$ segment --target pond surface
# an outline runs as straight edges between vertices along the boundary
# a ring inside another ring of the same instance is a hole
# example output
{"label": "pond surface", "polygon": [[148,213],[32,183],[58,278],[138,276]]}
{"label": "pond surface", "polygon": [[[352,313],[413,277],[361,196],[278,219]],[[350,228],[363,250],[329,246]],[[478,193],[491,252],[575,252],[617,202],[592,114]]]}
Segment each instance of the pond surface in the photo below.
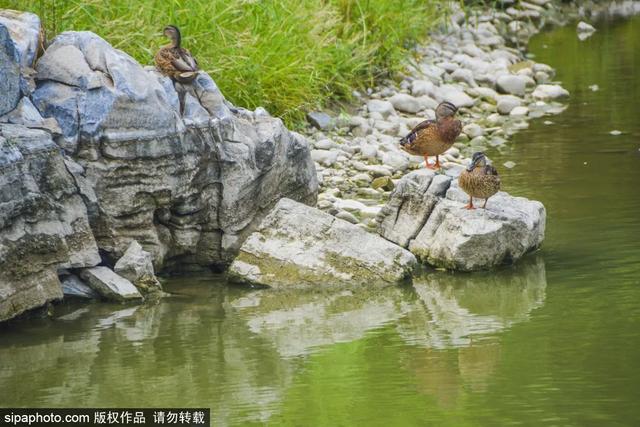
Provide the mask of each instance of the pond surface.
{"label": "pond surface", "polygon": [[[66,303],[57,307],[54,319],[30,319],[0,329],[0,406],[210,406],[215,424],[333,425],[537,425],[637,425],[640,420],[640,101],[640,18],[622,22],[599,22],[596,35],[580,43],[572,25],[537,36],[530,45],[538,60],[558,68],[558,78],[573,95],[564,114],[534,120],[528,129],[518,134],[504,150],[488,152],[502,174],[505,191],[543,201],[548,211],[548,233],[543,249],[514,266],[490,273],[452,274],[437,272],[416,280],[414,286],[367,291],[283,293],[226,288],[219,278],[186,278],[171,281],[166,288],[178,294],[153,306]],[[500,165],[509,159],[517,164],[512,170]],[[623,132],[617,136],[608,134],[613,129]],[[599,92],[588,89],[597,83]]]}

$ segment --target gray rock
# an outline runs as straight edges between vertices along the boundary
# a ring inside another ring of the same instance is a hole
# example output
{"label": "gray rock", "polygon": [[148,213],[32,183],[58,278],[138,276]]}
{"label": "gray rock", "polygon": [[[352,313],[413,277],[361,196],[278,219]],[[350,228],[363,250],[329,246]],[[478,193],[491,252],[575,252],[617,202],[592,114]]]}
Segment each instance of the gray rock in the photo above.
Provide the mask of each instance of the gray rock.
{"label": "gray rock", "polygon": [[525,106],[517,106],[510,111],[510,115],[513,116],[526,116],[529,112],[529,108]]}
{"label": "gray rock", "polygon": [[281,288],[305,285],[314,286],[368,286],[395,284],[409,277],[415,265],[415,257],[407,251],[357,226],[333,217],[320,211],[287,199],[282,199],[243,244],[240,253],[229,269],[230,279],[239,282]]}
{"label": "gray rock", "polygon": [[86,208],[71,175],[66,168],[60,151],[47,132],[10,124],[0,124],[0,321],[14,317],[27,310],[41,306],[50,301],[62,298],[62,292],[57,272],[60,268],[76,268],[93,266],[100,262],[99,252],[90,227]]}
{"label": "gray rock", "polygon": [[475,103],[474,99],[459,89],[453,86],[449,85],[442,85],[439,90],[437,95],[437,99],[441,102],[446,101],[453,103],[457,108],[466,107],[472,107]]}
{"label": "gray rock", "polygon": [[425,96],[434,96],[436,92],[436,88],[432,81],[425,80],[414,80],[411,85],[411,91],[412,95],[416,97]]}
{"label": "gray rock", "polygon": [[33,67],[35,61],[39,43],[40,29],[41,23],[39,17],[32,13],[4,9],[0,11],[0,26],[6,27],[9,31],[10,36],[15,52],[15,58],[17,63],[22,67]]}
{"label": "gray rock", "polygon": [[467,84],[472,87],[476,87],[477,85],[473,75],[473,72],[470,70],[462,68],[458,68],[451,74],[451,78],[455,81],[468,83]]}
{"label": "gray rock", "polygon": [[401,93],[398,93],[389,98],[389,102],[393,105],[394,109],[400,111],[408,113],[417,113],[423,109],[421,102],[416,98],[410,95]]}
{"label": "gray rock", "polygon": [[90,299],[96,299],[100,298],[100,295],[85,283],[77,276],[74,274],[69,274],[63,276],[61,280],[63,296],[68,297],[74,297]]}
{"label": "gray rock", "polygon": [[338,151],[322,150],[311,150],[311,157],[314,161],[319,163],[325,166],[329,167],[336,163],[338,156]]}
{"label": "gray rock", "polygon": [[352,224],[358,224],[359,222],[358,218],[353,215],[352,213],[345,211],[339,211],[335,216],[335,217],[348,222]]}
{"label": "gray rock", "polygon": [[0,116],[12,111],[17,105],[20,97],[20,69],[18,61],[18,56],[8,30],[1,22],[0,25],[0,95]]}
{"label": "gray rock", "polygon": [[431,178],[433,182],[439,176],[442,181],[434,188],[434,183],[429,181],[431,173],[421,172],[422,176],[409,174],[400,181],[381,214],[379,232],[384,238],[408,248],[421,260],[434,266],[454,270],[469,271],[492,268],[500,264],[514,262],[528,252],[540,246],[544,238],[546,213],[543,205],[539,202],[511,196],[501,191],[490,199],[486,209],[466,210],[464,206],[469,197],[457,186],[457,182],[450,183],[443,174]]}
{"label": "gray rock", "polygon": [[385,119],[391,115],[395,114],[395,110],[391,102],[381,100],[373,99],[367,102],[367,108],[370,113],[380,113]]}
{"label": "gray rock", "polygon": [[496,85],[498,90],[503,93],[510,94],[518,96],[524,96],[526,91],[527,80],[526,76],[518,75],[502,75],[497,78]]}
{"label": "gray rock", "polygon": [[332,130],[335,126],[335,120],[330,116],[327,113],[315,111],[316,112],[309,112],[307,115],[307,120],[311,125],[320,130]]}
{"label": "gray rock", "polygon": [[88,212],[95,227],[98,244],[108,259],[114,262],[122,256],[132,239],[142,242],[152,255],[156,269],[182,270],[205,269],[213,265],[226,265],[231,261],[253,224],[283,196],[315,205],[318,181],[308,142],[300,135],[287,130],[281,120],[272,117],[261,107],[254,112],[232,106],[223,96],[213,80],[202,71],[190,85],[176,84],[156,71],[144,69],[128,55],[112,47],[100,37],[88,32],[66,32],[57,36],[38,63],[38,86],[32,97],[35,105],[43,116],[55,118],[63,131],[59,142],[81,167],[83,172],[74,173],[76,180],[93,190],[94,196],[87,200]]}
{"label": "gray rock", "polygon": [[142,296],[136,287],[128,280],[120,276],[108,268],[101,266],[81,270],[80,275],[83,280],[95,291],[102,297],[109,300],[118,301],[123,301],[142,298]]}
{"label": "gray rock", "polygon": [[451,178],[444,175],[437,175],[432,171],[425,169],[420,169],[404,176],[400,181],[391,195],[389,202],[384,206],[379,217],[380,221],[378,231],[382,237],[403,247],[408,247],[410,241],[416,237],[439,199],[444,196],[450,182]]}
{"label": "gray rock", "polygon": [[541,84],[537,86],[532,95],[534,98],[542,100],[553,100],[569,96],[569,92],[565,89],[558,85]]}
{"label": "gray rock", "polygon": [[592,33],[596,31],[595,27],[583,21],[580,21],[577,25],[576,30],[580,33]]}
{"label": "gray rock", "polygon": [[497,104],[497,109],[499,113],[504,115],[508,114],[515,108],[522,105],[522,99],[515,96],[509,95],[503,95],[499,97]]}
{"label": "gray rock", "polygon": [[114,272],[133,283],[136,287],[140,288],[139,283],[144,282],[145,286],[149,282],[154,282],[155,287],[161,287],[155,278],[155,274],[152,257],[150,253],[144,250],[138,242],[133,240],[122,257],[118,260],[114,267]]}
{"label": "gray rock", "polygon": [[468,124],[463,127],[463,131],[468,137],[472,139],[476,137],[481,136],[485,133],[482,127],[475,123],[471,123],[469,124]]}

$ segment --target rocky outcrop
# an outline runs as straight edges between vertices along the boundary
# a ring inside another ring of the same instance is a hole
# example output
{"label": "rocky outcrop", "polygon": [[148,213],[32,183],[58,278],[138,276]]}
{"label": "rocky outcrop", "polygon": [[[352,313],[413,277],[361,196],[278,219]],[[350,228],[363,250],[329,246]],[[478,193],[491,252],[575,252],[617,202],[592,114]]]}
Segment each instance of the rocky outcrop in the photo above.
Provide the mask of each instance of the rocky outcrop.
{"label": "rocky outcrop", "polygon": [[0,321],[63,295],[56,269],[91,267],[101,262],[112,267],[134,240],[151,255],[155,268],[176,271],[227,266],[252,228],[280,198],[287,197],[313,205],[317,199],[317,177],[307,142],[261,108],[251,112],[228,103],[208,74],[201,72],[191,86],[176,84],[150,67],[144,68],[124,52],[115,49],[91,32],[67,32],[57,36],[38,60],[40,21],[34,14],[0,10],[0,168],[0,248]]}
{"label": "rocky outcrop", "polygon": [[153,255],[155,266],[175,269],[199,268],[230,262],[254,220],[283,196],[309,203],[315,202],[317,183],[309,148],[303,138],[287,130],[279,119],[272,118],[262,108],[253,112],[236,108],[226,101],[211,78],[202,72],[189,87],[174,84],[152,69],[144,69],[135,61],[94,34],[86,32],[68,32],[57,36],[37,65],[37,87],[33,95],[34,103],[45,116],[56,118],[62,130],[60,144],[79,166],[73,169],[76,179],[89,189],[85,195],[95,236],[101,248],[113,262],[122,255],[132,240],[136,240]]}
{"label": "rocky outcrop", "polygon": [[383,237],[408,249],[422,261],[434,266],[453,270],[470,271],[491,268],[501,264],[514,262],[527,253],[539,247],[544,239],[546,212],[544,206],[538,202],[500,192],[490,199],[485,209],[468,210],[463,207],[468,197],[458,186],[457,181],[445,175],[436,175],[429,171],[416,171],[405,176],[392,194],[389,202],[383,209],[379,217],[380,225],[378,231]]}
{"label": "rocky outcrop", "polygon": [[89,225],[86,208],[71,175],[66,168],[60,150],[45,131],[26,128],[22,126],[5,124],[0,127],[0,321],[13,317],[25,311],[62,297],[61,285],[56,271],[61,268],[77,268],[97,265],[100,261],[98,249]]}
{"label": "rocky outcrop", "polygon": [[238,256],[230,266],[229,275],[232,280],[244,283],[281,288],[305,285],[320,286],[352,285],[357,286],[371,286],[399,283],[410,275],[416,262],[415,257],[406,250],[343,220],[288,199],[282,199],[243,244]]}

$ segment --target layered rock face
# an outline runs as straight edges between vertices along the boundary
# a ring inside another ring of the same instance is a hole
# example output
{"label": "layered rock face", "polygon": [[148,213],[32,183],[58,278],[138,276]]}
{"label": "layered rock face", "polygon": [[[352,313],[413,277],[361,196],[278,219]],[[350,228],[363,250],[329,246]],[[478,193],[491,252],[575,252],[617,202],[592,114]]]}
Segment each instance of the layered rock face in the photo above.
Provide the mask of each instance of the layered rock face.
{"label": "layered rock face", "polygon": [[253,112],[235,108],[226,101],[211,78],[202,72],[191,86],[174,86],[170,80],[151,69],[146,70],[125,53],[114,49],[95,34],[84,32],[66,32],[55,39],[37,65],[37,88],[33,94],[34,104],[45,116],[56,118],[62,130],[61,145],[78,164],[73,173],[86,190],[84,194],[95,235],[101,249],[113,260],[119,258],[134,238],[152,253],[156,267],[183,269],[229,263],[234,256],[252,221],[283,196],[309,203],[315,202],[317,183],[307,144],[303,138],[287,130],[279,119],[272,118],[264,110]]}
{"label": "layered rock face", "polygon": [[97,265],[100,261],[98,249],[89,225],[87,211],[73,179],[66,169],[60,150],[45,131],[25,128],[21,125],[0,125],[0,322],[32,308],[62,297],[62,290],[57,271],[61,268],[77,268]]}
{"label": "layered rock face", "polygon": [[316,201],[318,183],[306,139],[287,130],[281,121],[260,108],[254,112],[235,107],[225,100],[213,80],[203,71],[191,85],[176,84],[150,67],[144,67],[91,32],[67,32],[57,36],[38,60],[40,21],[36,15],[10,11],[0,12],[0,168],[0,321],[63,295],[56,270],[90,268],[100,263],[113,266],[134,240],[151,254],[155,268],[178,271],[228,265],[252,228],[280,198],[285,197],[312,204]]}
{"label": "layered rock face", "polygon": [[243,244],[239,254],[230,267],[229,271],[231,279],[243,283],[281,288],[309,285],[319,287],[341,285],[369,286],[395,284],[410,276],[417,261],[410,252],[352,224],[315,209],[288,199],[282,199]]}
{"label": "layered rock face", "polygon": [[490,198],[485,209],[480,208],[473,210],[463,209],[468,197],[458,186],[458,181],[444,175],[435,175],[432,171],[422,170],[407,174],[399,183],[388,203],[380,213],[379,233],[389,240],[407,248],[422,261],[431,265],[453,270],[470,271],[491,268],[500,264],[514,262],[527,253],[539,247],[544,239],[546,212],[544,206],[539,202],[501,192]]}

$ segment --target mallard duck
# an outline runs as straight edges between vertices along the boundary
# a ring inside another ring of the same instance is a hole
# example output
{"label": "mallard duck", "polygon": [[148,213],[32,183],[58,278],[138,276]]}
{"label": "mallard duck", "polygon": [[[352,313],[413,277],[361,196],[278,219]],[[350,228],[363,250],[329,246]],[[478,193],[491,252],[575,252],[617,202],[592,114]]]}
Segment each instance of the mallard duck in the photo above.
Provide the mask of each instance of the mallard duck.
{"label": "mallard duck", "polygon": [[[436,120],[427,120],[420,123],[405,137],[401,139],[400,144],[402,149],[413,155],[424,155],[426,167],[430,169],[440,169],[439,155],[448,150],[452,145],[461,132],[462,126],[461,122],[453,117],[457,111],[456,105],[446,101],[439,104],[435,111],[436,115]],[[436,162],[434,166],[430,166],[428,160],[428,156],[436,156]]]}
{"label": "mallard duck", "polygon": [[196,78],[199,68],[196,60],[187,49],[181,47],[181,35],[180,31],[176,26],[168,25],[163,29],[163,34],[171,40],[171,43],[163,47],[156,53],[155,58],[156,67],[162,73],[181,83],[190,83]]}
{"label": "mallard duck", "polygon": [[492,166],[487,164],[485,155],[481,152],[477,152],[473,154],[471,164],[459,175],[459,186],[470,196],[469,203],[466,207],[468,209],[474,209],[473,202],[473,197],[485,199],[482,209],[486,207],[487,200],[500,190],[500,178],[496,169]]}

